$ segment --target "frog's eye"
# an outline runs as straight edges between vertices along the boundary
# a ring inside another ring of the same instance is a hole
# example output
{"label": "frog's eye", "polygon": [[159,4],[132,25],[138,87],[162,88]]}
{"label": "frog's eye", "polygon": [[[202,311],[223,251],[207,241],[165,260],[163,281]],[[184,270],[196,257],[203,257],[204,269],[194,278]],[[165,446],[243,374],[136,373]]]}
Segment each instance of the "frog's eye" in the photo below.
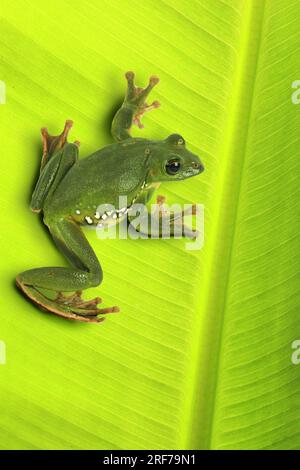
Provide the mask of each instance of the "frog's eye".
{"label": "frog's eye", "polygon": [[184,138],[179,134],[172,134],[165,140],[172,145],[184,145],[185,143]]}
{"label": "frog's eye", "polygon": [[166,172],[170,175],[173,175],[177,174],[181,167],[181,165],[179,159],[174,158],[170,160],[169,160],[166,165],[165,168],[166,168]]}

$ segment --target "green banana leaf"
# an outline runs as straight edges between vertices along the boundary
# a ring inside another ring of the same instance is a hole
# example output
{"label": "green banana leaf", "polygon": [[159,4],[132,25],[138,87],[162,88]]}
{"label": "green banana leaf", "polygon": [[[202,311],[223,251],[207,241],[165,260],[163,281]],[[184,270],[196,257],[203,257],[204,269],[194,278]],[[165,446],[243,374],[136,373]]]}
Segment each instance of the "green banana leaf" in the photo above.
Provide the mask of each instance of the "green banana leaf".
{"label": "green banana leaf", "polygon": [[[1,136],[1,226],[0,393],[0,448],[7,449],[295,449],[300,447],[300,367],[292,359],[292,343],[300,337],[300,213],[299,209],[300,147],[300,110],[292,84],[300,77],[300,0],[96,0],[2,1],[0,24]],[[206,171],[197,178],[160,186],[169,203],[200,203],[205,205],[205,241],[202,250],[186,250],[186,240],[100,240],[93,231],[85,231],[104,269],[104,283],[89,293],[102,296],[105,306],[119,305],[122,313],[111,316],[101,325],[74,323],[39,311],[19,294],[13,283],[18,272],[35,267],[66,263],[51,241],[39,217],[29,211],[30,196],[36,180],[41,156],[40,126],[47,126],[52,134],[59,133],[66,118],[75,120],[71,140],[81,140],[81,158],[113,141],[108,130],[113,115],[124,95],[126,70],[135,70],[139,86],[144,86],[152,73],[162,80],[151,96],[161,102],[161,108],[146,115],[144,129],[133,134],[159,140],[176,131],[185,137],[189,149],[202,157]]]}

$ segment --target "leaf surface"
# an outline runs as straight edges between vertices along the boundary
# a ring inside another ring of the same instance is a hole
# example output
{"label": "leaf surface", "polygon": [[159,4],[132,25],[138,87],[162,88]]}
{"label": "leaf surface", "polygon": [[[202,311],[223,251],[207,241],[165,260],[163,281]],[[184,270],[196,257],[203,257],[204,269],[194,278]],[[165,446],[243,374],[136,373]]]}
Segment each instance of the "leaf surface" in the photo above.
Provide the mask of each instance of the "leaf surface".
{"label": "leaf surface", "polygon": [[[0,106],[2,156],[0,166],[2,181],[1,279],[2,283],[0,340],[6,343],[6,365],[0,365],[0,447],[4,449],[70,449],[299,448],[300,391],[299,370],[291,361],[291,343],[299,337],[299,251],[300,245],[299,180],[300,110],[291,102],[292,82],[299,79],[299,0],[213,0],[116,1],[76,0],[41,2],[21,0],[14,4],[4,0],[1,14],[0,79],[6,83],[6,104]],[[163,106],[145,116],[145,129],[134,133],[157,140],[175,132],[183,134],[190,149],[200,155],[206,170],[200,177],[160,187],[170,202],[205,204],[205,244],[203,250],[186,250],[186,240],[98,240],[94,232],[86,232],[104,270],[104,284],[90,292],[102,296],[106,306],[120,304],[122,312],[99,326],[76,324],[39,312],[16,291],[12,282],[18,272],[34,267],[65,264],[36,216],[27,210],[41,155],[39,128],[46,125],[55,135],[68,117],[76,122],[70,140],[81,140],[81,158],[112,141],[109,132],[111,118],[125,91],[124,71],[134,69],[141,87],[153,73],[162,79],[153,95]]]}

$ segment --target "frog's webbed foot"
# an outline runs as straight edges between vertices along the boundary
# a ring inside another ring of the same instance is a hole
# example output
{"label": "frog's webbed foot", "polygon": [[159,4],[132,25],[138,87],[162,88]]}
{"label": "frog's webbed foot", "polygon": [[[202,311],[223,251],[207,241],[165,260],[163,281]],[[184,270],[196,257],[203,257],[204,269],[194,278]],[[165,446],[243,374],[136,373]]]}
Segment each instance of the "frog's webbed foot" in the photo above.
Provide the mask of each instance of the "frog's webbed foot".
{"label": "frog's webbed foot", "polygon": [[92,316],[101,315],[111,313],[119,313],[119,307],[111,307],[99,309],[98,304],[102,303],[102,300],[99,296],[89,300],[82,299],[82,291],[76,291],[74,294],[67,296],[60,292],[58,292],[55,301],[59,304],[70,307],[73,312],[79,315],[83,315]]}
{"label": "frog's webbed foot", "polygon": [[113,119],[111,127],[111,132],[114,139],[118,142],[131,138],[131,134],[130,133],[132,125],[134,124],[140,128],[144,127],[141,122],[141,118],[144,113],[156,108],[160,106],[159,102],[155,101],[150,105],[146,103],[146,99],[153,88],[159,81],[159,78],[155,76],[150,77],[148,86],[144,88],[136,87],[134,81],[135,76],[133,72],[129,71],[125,75],[128,85],[123,104],[117,111]]}
{"label": "frog's webbed foot", "polygon": [[98,318],[98,315],[104,315],[110,313],[115,313],[119,312],[119,307],[112,307],[99,309],[98,306],[102,301],[99,297],[89,300],[83,300],[81,296],[81,291],[78,291],[71,295],[67,296],[58,291],[56,298],[51,298],[34,286],[28,286],[22,282],[17,278],[17,285],[27,297],[29,297],[41,310],[52,313],[70,320],[85,322],[90,322],[97,323],[102,322],[106,319],[103,317]]}
{"label": "frog's webbed foot", "polygon": [[145,238],[181,238],[182,236],[193,239],[197,238],[201,233],[184,224],[184,216],[197,215],[197,205],[193,204],[181,211],[177,211],[173,208],[166,205],[166,197],[159,195],[156,199],[156,204],[155,210],[151,209],[151,215],[148,211],[136,220],[129,215],[129,230],[133,230],[140,233]]}
{"label": "frog's webbed foot", "polygon": [[184,220],[185,216],[196,215],[197,213],[197,208],[196,204],[192,204],[187,208],[182,211],[172,213],[171,215],[166,206],[165,208],[166,197],[161,195],[157,195],[156,199],[156,203],[158,207],[156,211],[156,215],[161,218],[162,224],[164,226],[164,219],[170,220],[174,233],[178,234],[181,232],[185,237],[194,239],[199,236],[199,232],[195,230],[184,224]]}
{"label": "frog's webbed foot", "polygon": [[138,107],[133,117],[133,124],[137,125],[140,129],[144,127],[141,122],[141,118],[144,113],[150,111],[159,107],[160,103],[156,100],[150,105],[146,103],[146,99],[153,87],[159,82],[159,78],[155,76],[150,77],[148,86],[145,88],[136,87],[134,83],[134,78],[135,76],[133,72],[130,71],[125,74],[128,84],[127,95],[126,93],[125,102]]}
{"label": "frog's webbed foot", "polygon": [[133,124],[134,124],[139,128],[141,129],[145,127],[144,126],[141,122],[141,118],[143,114],[154,109],[158,108],[160,105],[161,104],[157,101],[155,101],[150,105],[146,104],[142,105],[134,116],[133,120]]}
{"label": "frog's webbed foot", "polygon": [[[42,127],[41,131],[43,147],[43,153],[41,163],[41,171],[45,165],[52,155],[63,147],[67,143],[67,139],[69,132],[73,125],[73,120],[66,120],[65,125],[63,130],[60,135],[54,136],[50,135],[46,127]],[[79,146],[79,141],[73,142]]]}

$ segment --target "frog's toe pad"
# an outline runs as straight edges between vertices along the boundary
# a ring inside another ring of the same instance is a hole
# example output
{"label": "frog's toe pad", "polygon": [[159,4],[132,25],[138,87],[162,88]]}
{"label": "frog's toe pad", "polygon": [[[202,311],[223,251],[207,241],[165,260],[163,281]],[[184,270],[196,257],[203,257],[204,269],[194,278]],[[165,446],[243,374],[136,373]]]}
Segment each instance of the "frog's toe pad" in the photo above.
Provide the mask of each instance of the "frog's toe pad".
{"label": "frog's toe pad", "polygon": [[130,97],[131,100],[134,101],[136,97],[137,98],[141,96],[143,98],[143,102],[148,95],[152,89],[154,87],[159,83],[159,79],[158,77],[153,75],[149,78],[149,82],[147,86],[145,88],[139,87],[135,85],[135,76],[134,72],[130,71],[129,71],[125,73],[125,77],[127,81],[128,85],[128,90]]}
{"label": "frog's toe pad", "polygon": [[156,204],[159,206],[163,205],[166,201],[166,196],[162,195],[157,195],[156,198]]}
{"label": "frog's toe pad", "polygon": [[73,120],[66,120],[65,125],[63,131],[59,135],[55,136],[50,135],[46,127],[42,127],[41,131],[43,147],[42,166],[46,162],[49,157],[55,153],[55,152],[63,147],[67,141],[68,134],[73,125]]}
{"label": "frog's toe pad", "polygon": [[128,82],[133,82],[135,77],[135,75],[133,71],[127,71],[125,74],[125,78],[126,78]]}

